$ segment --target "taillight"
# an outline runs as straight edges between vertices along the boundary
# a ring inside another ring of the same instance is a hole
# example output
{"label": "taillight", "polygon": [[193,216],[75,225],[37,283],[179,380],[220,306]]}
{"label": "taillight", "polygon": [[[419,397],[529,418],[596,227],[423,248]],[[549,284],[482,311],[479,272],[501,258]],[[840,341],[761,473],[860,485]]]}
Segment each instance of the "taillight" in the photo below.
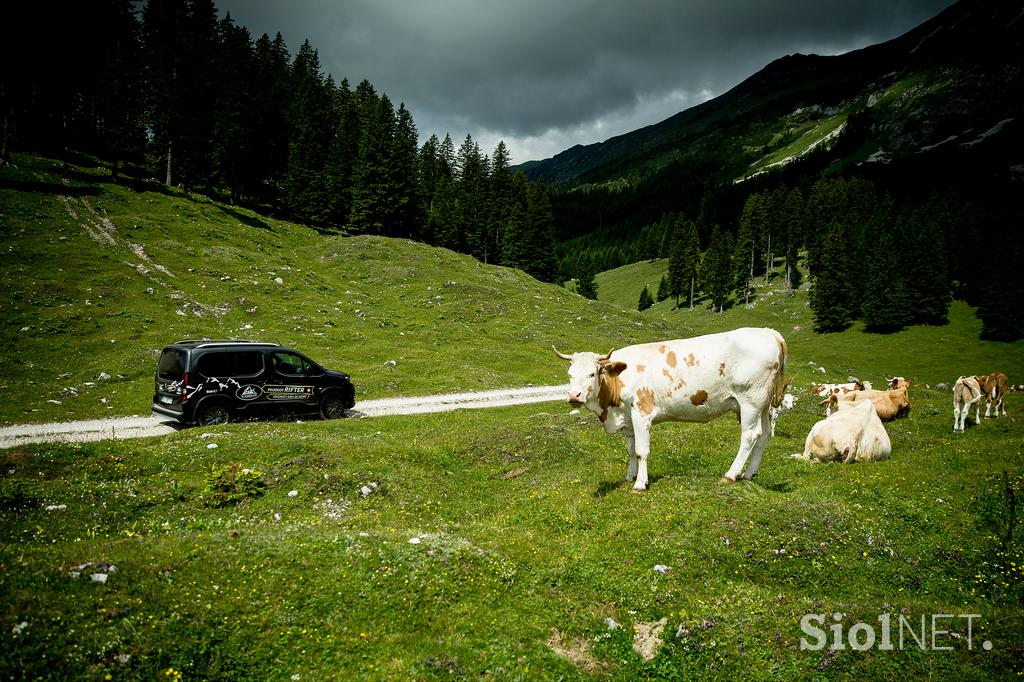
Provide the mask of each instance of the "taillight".
{"label": "taillight", "polygon": [[187,392],[188,380],[189,378],[188,373],[185,373],[182,380],[181,389],[181,402],[184,403],[188,399]]}

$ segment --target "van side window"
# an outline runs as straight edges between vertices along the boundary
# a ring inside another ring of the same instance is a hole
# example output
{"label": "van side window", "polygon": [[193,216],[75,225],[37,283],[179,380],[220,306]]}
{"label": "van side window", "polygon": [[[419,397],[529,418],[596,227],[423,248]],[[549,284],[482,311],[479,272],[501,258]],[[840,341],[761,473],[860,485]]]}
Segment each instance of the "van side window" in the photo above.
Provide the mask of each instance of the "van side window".
{"label": "van side window", "polygon": [[299,356],[291,353],[283,352],[273,352],[271,356],[272,365],[277,373],[288,376],[306,376],[309,372],[309,365]]}
{"label": "van side window", "polygon": [[213,352],[201,356],[197,365],[198,372],[204,376],[214,378],[225,378],[233,375],[232,358],[231,353]]}
{"label": "van side window", "polygon": [[263,369],[263,354],[258,351],[233,351],[229,352],[208,352],[201,356],[196,367],[201,375],[212,378],[253,377],[261,374]]}
{"label": "van side window", "polygon": [[232,376],[243,377],[253,377],[262,373],[264,365],[263,358],[263,353],[258,351],[243,351],[235,353],[236,365],[236,373]]}

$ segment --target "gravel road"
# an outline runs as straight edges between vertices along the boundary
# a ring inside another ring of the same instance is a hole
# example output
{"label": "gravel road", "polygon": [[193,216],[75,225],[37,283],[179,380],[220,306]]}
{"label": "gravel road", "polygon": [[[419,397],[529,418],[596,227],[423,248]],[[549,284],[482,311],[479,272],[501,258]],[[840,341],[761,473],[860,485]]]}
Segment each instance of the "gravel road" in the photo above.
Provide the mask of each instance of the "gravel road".
{"label": "gravel road", "polygon": [[[565,400],[567,385],[518,388],[455,394],[370,400],[359,402],[348,414],[352,417],[368,417],[432,413],[463,409],[476,409]],[[30,424],[0,427],[0,448],[9,448],[28,443],[61,441],[77,442],[148,437],[173,433],[181,427],[156,416],[132,416],[127,417],[41,424]]]}

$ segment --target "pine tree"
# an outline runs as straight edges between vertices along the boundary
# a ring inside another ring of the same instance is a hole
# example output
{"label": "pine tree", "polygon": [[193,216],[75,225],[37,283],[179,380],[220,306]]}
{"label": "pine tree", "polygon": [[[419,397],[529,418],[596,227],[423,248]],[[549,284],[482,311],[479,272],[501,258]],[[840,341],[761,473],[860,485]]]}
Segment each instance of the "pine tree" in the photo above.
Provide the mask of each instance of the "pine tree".
{"label": "pine tree", "polygon": [[942,226],[923,209],[916,209],[906,218],[904,232],[907,236],[907,248],[903,251],[908,307],[911,322],[933,325],[945,325],[948,321],[948,310],[952,299],[944,236]]}
{"label": "pine tree", "polygon": [[217,88],[218,93],[214,124],[213,157],[218,177],[229,188],[231,204],[240,202],[244,192],[257,184],[253,173],[257,166],[255,162],[255,152],[250,146],[252,139],[250,130],[255,124],[252,115],[254,104],[249,90],[255,77],[255,58],[249,33],[245,27],[235,25],[229,13],[217,24],[218,38],[220,45],[215,72],[218,77]]}
{"label": "pine tree", "polygon": [[680,295],[686,295],[691,310],[693,309],[701,265],[700,242],[697,225],[687,221],[680,216],[675,220],[673,244],[669,261],[668,284],[669,295],[675,298],[675,308],[679,308],[679,299]]}
{"label": "pine tree", "polygon": [[656,295],[656,301],[659,302],[666,300],[670,296],[670,292],[667,275],[663,275],[660,280]]}
{"label": "pine tree", "polygon": [[748,198],[741,216],[732,259],[735,268],[734,277],[737,289],[742,293],[745,305],[749,304],[750,285],[753,279],[756,260],[756,235],[762,230],[765,219],[766,208],[763,195],[755,193]]}
{"label": "pine tree", "polygon": [[502,255],[504,251],[505,227],[515,199],[513,192],[509,150],[504,142],[500,140],[491,156],[487,214],[487,225],[488,253],[493,254],[493,262],[497,263],[502,262]]}
{"label": "pine tree", "polygon": [[251,190],[258,201],[280,208],[281,188],[287,170],[289,147],[289,130],[287,105],[290,100],[290,60],[287,48],[279,32],[272,41],[266,33],[257,40],[254,48],[255,72],[253,84],[252,113],[253,126],[250,131],[249,146],[253,153],[253,170],[256,186]]}
{"label": "pine tree", "polygon": [[781,251],[785,259],[784,285],[790,290],[798,288],[801,283],[801,273],[798,266],[798,251],[803,239],[805,220],[805,207],[802,193],[798,187],[794,187],[787,192],[780,213],[779,235],[781,242]]}
{"label": "pine tree", "polygon": [[[509,211],[504,217],[501,259],[505,265],[524,270],[528,261],[528,242],[527,207],[528,182],[523,172],[517,172],[512,178],[509,193]],[[562,279],[571,279],[571,274]]]}
{"label": "pine tree", "polygon": [[680,214],[672,218],[670,230],[671,236],[669,243],[670,247],[667,280],[667,284],[669,295],[675,297],[675,308],[679,306],[679,297],[685,292],[689,285],[689,278],[692,273],[691,267],[695,261],[694,256],[689,250],[690,245],[689,236],[696,228]]}
{"label": "pine tree", "polygon": [[388,163],[391,168],[394,196],[393,203],[393,213],[390,220],[393,230],[389,233],[397,236],[414,237],[417,231],[420,219],[418,194],[417,131],[411,114],[401,102],[395,117],[395,128],[390,147]]}
{"label": "pine tree", "polygon": [[164,183],[171,187],[175,177],[175,153],[181,145],[182,108],[179,66],[182,59],[182,33],[186,9],[184,0],[149,0],[145,5],[142,25],[145,50],[145,99],[147,107],[147,118],[153,134],[153,149],[162,159]]}
{"label": "pine tree", "polygon": [[639,296],[638,307],[638,311],[642,312],[642,311],[646,310],[652,306],[654,302],[647,286],[645,285]]}
{"label": "pine tree", "polygon": [[180,111],[177,123],[179,147],[177,155],[177,163],[181,183],[187,188],[210,188],[214,181],[214,164],[210,152],[214,143],[214,117],[217,106],[217,73],[210,67],[216,63],[218,55],[217,12],[212,0],[187,0],[180,36],[180,58],[176,64]]}
{"label": "pine tree", "polygon": [[819,265],[818,259],[822,249],[825,232],[822,228],[829,225],[845,216],[848,204],[846,180],[841,179],[822,177],[812,186],[806,207],[808,224],[817,227],[808,231],[806,240],[807,252],[807,264],[811,277],[816,277],[816,272]]}
{"label": "pine tree", "polygon": [[468,133],[456,155],[457,181],[457,191],[459,211],[459,221],[463,235],[462,240],[469,254],[486,263],[492,255],[488,250],[486,205],[487,201],[488,169],[489,162],[482,154],[478,145]]}
{"label": "pine tree", "polygon": [[395,113],[392,103],[385,94],[380,97],[369,99],[361,106],[359,154],[353,173],[352,198],[349,227],[353,232],[375,234],[390,234],[394,227],[393,221],[399,212],[399,195],[390,156],[396,129]]}
{"label": "pine tree", "polygon": [[597,300],[598,294],[598,285],[596,280],[597,268],[592,258],[587,255],[582,255],[579,261],[576,277],[576,292],[580,295],[592,300]]}
{"label": "pine tree", "polygon": [[981,270],[978,288],[980,296],[977,313],[982,321],[981,338],[994,341],[1011,342],[1024,338],[1024,260],[1024,229],[1019,216],[1007,218],[1008,225],[999,234],[994,250],[1000,258],[987,260]]}
{"label": "pine tree", "polygon": [[555,245],[553,212],[546,187],[541,181],[527,183],[526,194],[526,204],[524,214],[526,248],[523,268],[526,272],[540,281],[553,282],[555,277]]}
{"label": "pine tree", "polygon": [[888,333],[899,331],[910,321],[905,273],[902,262],[903,250],[900,238],[901,226],[889,224],[879,225],[876,247],[868,265],[863,287],[863,297],[861,309],[866,331]]}
{"label": "pine tree", "polygon": [[333,114],[337,122],[334,135],[331,141],[326,164],[329,221],[334,225],[340,227],[346,225],[351,211],[353,174],[358,157],[358,148],[360,136],[359,113],[354,95],[347,80],[343,79],[334,96]]}
{"label": "pine tree", "polygon": [[820,332],[828,332],[841,331],[849,327],[853,319],[852,293],[849,278],[850,267],[849,250],[849,240],[844,224],[840,222],[831,222],[821,243],[813,285],[810,294],[810,303],[814,320],[814,330]]}
{"label": "pine tree", "polygon": [[325,173],[327,154],[336,123],[332,114],[333,83],[322,75],[318,55],[307,39],[300,48],[291,66],[291,82],[288,116],[291,132],[289,141],[287,170],[283,185],[283,195],[286,206],[291,214],[298,218],[319,223],[327,223],[330,213],[330,203],[327,178]]}
{"label": "pine tree", "polygon": [[709,247],[704,256],[701,269],[704,290],[709,294],[713,310],[723,312],[728,296],[732,291],[735,280],[734,273],[733,255],[735,248],[731,234],[715,225],[712,232]]}
{"label": "pine tree", "polygon": [[102,52],[101,63],[96,74],[97,84],[95,112],[98,153],[110,160],[113,180],[118,181],[120,162],[141,159],[145,141],[144,125],[141,29],[130,0],[107,0],[96,9],[99,14],[98,23],[103,29],[103,36],[89,36],[100,40],[99,48]]}

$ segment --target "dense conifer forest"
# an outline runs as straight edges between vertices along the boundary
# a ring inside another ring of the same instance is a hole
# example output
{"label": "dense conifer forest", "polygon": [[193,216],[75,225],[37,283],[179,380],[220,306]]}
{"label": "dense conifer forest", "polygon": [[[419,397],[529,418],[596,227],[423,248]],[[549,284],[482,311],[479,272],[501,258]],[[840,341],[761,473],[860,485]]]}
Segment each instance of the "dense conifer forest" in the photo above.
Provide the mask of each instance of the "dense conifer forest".
{"label": "dense conifer forest", "polygon": [[104,0],[88,3],[59,3],[30,9],[7,33],[0,96],[3,117],[0,139],[3,163],[10,162],[11,152],[26,151],[51,155],[88,154],[109,165],[114,181],[145,178],[329,229],[417,239],[470,254],[485,262],[517,267],[546,282],[554,279],[552,210],[545,187],[510,170],[508,149],[502,142],[488,155],[468,134],[457,148],[450,137],[432,136],[421,145],[411,112],[365,79],[354,85],[324,72],[315,47],[307,40],[292,54],[280,34],[255,36],[228,15],[221,16],[212,0]]}
{"label": "dense conifer forest", "polygon": [[645,259],[669,258],[666,287],[678,306],[701,304],[721,310],[731,305],[753,303],[751,283],[775,276],[791,289],[808,284],[817,332],[841,331],[860,319],[868,332],[888,333],[916,324],[945,325],[950,301],[959,298],[978,308],[985,338],[1010,341],[1024,336],[1024,298],[1021,278],[1023,227],[1012,184],[982,176],[971,182],[968,168],[960,175],[945,176],[922,169],[911,177],[830,172],[813,158],[786,170],[739,183],[694,175],[674,165],[633,183],[599,187],[557,187],[552,200],[559,229],[558,275],[561,280],[576,279]]}

